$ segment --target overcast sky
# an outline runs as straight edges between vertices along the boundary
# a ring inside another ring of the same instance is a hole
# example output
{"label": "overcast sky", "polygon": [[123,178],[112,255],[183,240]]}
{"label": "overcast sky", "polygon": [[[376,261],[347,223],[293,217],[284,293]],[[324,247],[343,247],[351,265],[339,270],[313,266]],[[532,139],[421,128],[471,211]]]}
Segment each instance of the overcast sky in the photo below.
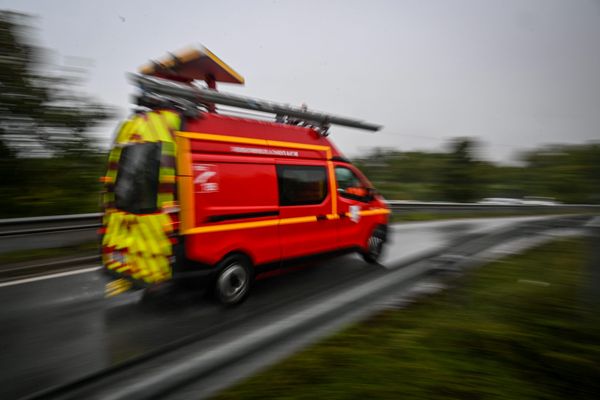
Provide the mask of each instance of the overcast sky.
{"label": "overcast sky", "polygon": [[[352,157],[376,146],[439,151],[451,136],[477,136],[486,144],[482,155],[493,160],[509,161],[517,152],[546,143],[580,143],[600,139],[600,0],[562,0],[314,1],[23,1],[0,0],[0,7],[37,15],[37,36],[43,46],[56,51],[58,63],[73,63],[72,55],[92,61],[84,90],[128,114],[131,89],[124,72],[132,72],[148,60],[192,44],[201,42],[247,79],[244,87],[221,85],[220,90],[299,105],[303,103],[317,110],[355,117],[384,125],[384,130],[374,134],[334,126],[332,135],[339,148]],[[108,140],[115,129],[108,125],[102,134]]]}

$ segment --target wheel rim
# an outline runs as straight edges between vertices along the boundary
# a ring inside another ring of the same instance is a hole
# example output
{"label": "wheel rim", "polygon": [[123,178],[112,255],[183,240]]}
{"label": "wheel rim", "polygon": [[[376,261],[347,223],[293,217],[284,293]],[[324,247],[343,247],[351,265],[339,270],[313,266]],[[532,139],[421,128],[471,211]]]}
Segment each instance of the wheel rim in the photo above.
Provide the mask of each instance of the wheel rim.
{"label": "wheel rim", "polygon": [[369,252],[370,256],[374,259],[376,259],[380,256],[384,240],[376,234],[373,234],[369,239],[368,244]]}
{"label": "wheel rim", "polygon": [[233,303],[240,299],[245,293],[248,287],[249,278],[247,270],[239,263],[233,263],[224,269],[224,270],[218,278],[217,285],[220,297],[227,303]]}

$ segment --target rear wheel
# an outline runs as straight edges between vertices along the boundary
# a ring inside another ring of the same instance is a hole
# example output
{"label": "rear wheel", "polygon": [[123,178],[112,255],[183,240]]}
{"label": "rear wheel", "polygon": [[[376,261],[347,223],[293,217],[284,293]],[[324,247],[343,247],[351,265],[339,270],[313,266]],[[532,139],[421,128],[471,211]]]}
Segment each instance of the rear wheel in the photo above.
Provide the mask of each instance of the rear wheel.
{"label": "rear wheel", "polygon": [[386,233],[384,228],[380,226],[375,229],[372,233],[367,242],[367,247],[366,251],[363,251],[362,254],[364,260],[370,263],[377,264],[381,260],[383,251],[383,247],[386,239]]}
{"label": "rear wheel", "polygon": [[252,280],[252,273],[249,260],[245,257],[241,255],[232,255],[225,258],[219,265],[219,273],[214,284],[214,294],[216,299],[224,305],[230,306],[238,304],[244,300],[249,292]]}

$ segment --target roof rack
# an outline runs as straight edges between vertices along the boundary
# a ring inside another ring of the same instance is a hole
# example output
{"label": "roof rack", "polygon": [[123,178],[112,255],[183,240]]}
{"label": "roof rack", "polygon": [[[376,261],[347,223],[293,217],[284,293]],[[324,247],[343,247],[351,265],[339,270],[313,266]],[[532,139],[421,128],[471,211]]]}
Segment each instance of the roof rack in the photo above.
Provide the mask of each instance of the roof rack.
{"label": "roof rack", "polygon": [[[243,84],[245,79],[204,46],[196,46],[172,53],[156,61],[151,61],[139,69],[140,74],[130,74],[130,80],[141,88],[141,94],[137,99],[137,105],[152,108],[162,107],[179,109],[189,116],[196,116],[201,107],[210,112],[216,112],[216,104],[263,112],[275,115],[275,121],[279,123],[312,127],[325,137],[328,133],[328,129],[332,124],[373,131],[380,130],[381,126],[343,117],[308,110],[306,106],[297,107],[236,95],[217,92],[216,82]],[[201,87],[193,83],[199,80],[205,81],[208,87]]]}
{"label": "roof rack", "polygon": [[309,110],[305,107],[296,107],[253,98],[219,92],[215,90],[153,76],[134,74],[130,74],[129,79],[143,91],[136,101],[139,105],[148,107],[169,106],[178,108],[187,113],[197,114],[199,107],[205,107],[209,109],[217,104],[274,114],[277,122],[288,124],[309,126],[317,129],[322,135],[327,136],[330,125],[336,125],[371,131],[378,131],[382,126],[344,117]]}

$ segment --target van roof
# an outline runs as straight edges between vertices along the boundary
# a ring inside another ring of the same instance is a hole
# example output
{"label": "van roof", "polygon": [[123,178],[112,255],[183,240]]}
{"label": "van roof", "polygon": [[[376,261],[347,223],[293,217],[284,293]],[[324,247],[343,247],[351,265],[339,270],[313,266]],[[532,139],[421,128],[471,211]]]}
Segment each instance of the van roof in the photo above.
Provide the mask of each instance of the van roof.
{"label": "van roof", "polygon": [[[229,138],[228,141],[235,142],[235,139],[239,138],[241,142],[251,143],[252,139],[264,140],[279,144],[279,147],[286,147],[285,142],[290,143],[290,149],[295,145],[319,146],[328,147],[330,150],[329,154],[332,159],[343,159],[344,157],[334,144],[327,138],[314,129],[309,127],[289,125],[276,122],[271,122],[212,113],[204,113],[198,118],[188,118],[183,128],[185,132],[210,134],[211,135],[221,135]],[[324,159],[326,154],[322,153]]]}

